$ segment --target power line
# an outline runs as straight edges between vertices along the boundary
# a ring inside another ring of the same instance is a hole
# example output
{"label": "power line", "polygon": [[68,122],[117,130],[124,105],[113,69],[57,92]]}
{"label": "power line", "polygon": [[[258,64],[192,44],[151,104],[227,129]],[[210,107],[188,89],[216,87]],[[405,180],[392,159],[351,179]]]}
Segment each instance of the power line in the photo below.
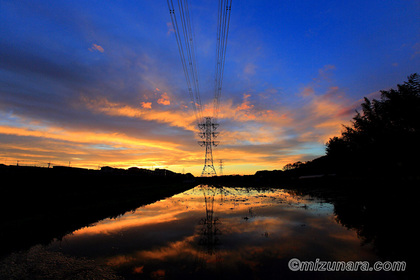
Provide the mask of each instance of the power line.
{"label": "power line", "polygon": [[188,89],[189,94],[197,123],[198,124],[202,123],[202,107],[199,89],[199,82],[196,58],[195,43],[194,45],[195,38],[187,0],[178,0],[178,5],[182,34],[181,34],[176,15],[174,5],[172,0],[167,0],[167,2],[175,35],[183,69]]}
{"label": "power line", "polygon": [[188,0],[178,0],[178,12],[181,24],[181,33],[178,23],[173,0],[167,0],[169,10],[175,35],[183,69],[192,105],[197,122],[200,131],[199,135],[204,141],[197,142],[206,149],[204,167],[202,172],[202,176],[214,176],[216,173],[213,163],[212,147],[218,145],[219,141],[213,141],[219,133],[215,131],[218,128],[217,119],[219,111],[219,106],[221,94],[225,61],[232,0],[219,0],[218,11],[217,45],[216,50],[215,83],[213,105],[213,117],[207,116],[203,117],[203,110],[201,102],[197,61],[196,56],[195,35],[192,20],[188,6]]}
{"label": "power line", "polygon": [[220,100],[222,88],[223,80],[224,68],[226,57],[227,42],[228,38],[230,22],[232,0],[219,0],[218,11],[218,16],[217,41],[216,55],[215,74],[214,100],[213,118],[217,121],[219,110]]}
{"label": "power line", "polygon": [[[194,44],[195,40],[195,35],[193,25],[192,17],[190,17],[190,15],[188,7],[188,0],[185,0],[185,6],[186,24],[188,32],[188,38],[186,39],[189,39],[190,45],[188,44],[190,48],[189,53],[189,58],[191,71],[193,78],[193,82],[195,90],[195,98],[198,103],[199,107],[199,113],[200,121],[202,118],[202,108],[199,85],[198,74],[198,68],[196,56],[196,45]],[[180,1],[177,2],[180,3]]]}

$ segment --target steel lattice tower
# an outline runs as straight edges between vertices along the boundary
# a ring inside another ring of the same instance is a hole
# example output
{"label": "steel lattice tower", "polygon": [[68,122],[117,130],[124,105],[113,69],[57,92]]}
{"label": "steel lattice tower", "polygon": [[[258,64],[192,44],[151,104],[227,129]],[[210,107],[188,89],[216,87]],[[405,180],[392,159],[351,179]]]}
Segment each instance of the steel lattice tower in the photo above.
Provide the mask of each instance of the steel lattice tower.
{"label": "steel lattice tower", "polygon": [[204,177],[215,176],[217,175],[213,164],[213,160],[212,147],[218,145],[220,141],[214,141],[218,134],[218,132],[215,132],[219,125],[212,122],[212,117],[204,117],[205,122],[198,125],[201,131],[199,134],[204,141],[200,141],[198,142],[200,146],[205,147],[206,151],[205,152],[205,160],[203,170],[201,176]]}
{"label": "steel lattice tower", "polygon": [[200,130],[199,135],[204,140],[198,142],[201,146],[206,148],[204,167],[201,176],[213,176],[217,175],[213,162],[212,147],[218,145],[218,141],[214,141],[218,133],[214,131],[218,128],[217,120],[220,109],[220,101],[222,90],[224,68],[226,57],[226,53],[229,30],[229,26],[232,0],[218,0],[218,15],[216,57],[214,85],[213,113],[212,117],[203,117],[203,107],[201,102],[198,71],[196,54],[195,35],[191,15],[187,0],[177,0],[177,13],[173,1],[167,1],[169,12],[171,17],[171,21],[177,44],[182,66],[186,81],[189,95],[191,100],[191,107],[194,113],[198,126]]}

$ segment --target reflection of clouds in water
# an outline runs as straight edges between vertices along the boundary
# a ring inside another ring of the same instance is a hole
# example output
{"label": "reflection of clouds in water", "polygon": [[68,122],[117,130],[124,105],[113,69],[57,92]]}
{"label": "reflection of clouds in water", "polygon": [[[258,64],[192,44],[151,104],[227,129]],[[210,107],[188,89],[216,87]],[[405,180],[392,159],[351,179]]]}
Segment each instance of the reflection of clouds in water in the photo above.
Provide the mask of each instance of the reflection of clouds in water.
{"label": "reflection of clouds in water", "polygon": [[[126,214],[115,219],[107,219],[97,222],[92,226],[83,228],[73,232],[73,235],[96,234],[108,234],[131,227],[139,227],[153,224],[171,222],[190,214],[191,211],[204,211],[204,201],[203,192],[198,188],[193,188],[192,190],[176,195],[171,198],[165,199],[149,205],[143,206],[131,213]],[[219,214],[228,216],[242,213],[248,211],[251,206],[255,209],[273,206],[277,204],[284,204],[288,206],[294,206],[302,204],[310,204],[310,202],[280,190],[261,191],[243,188],[225,188],[221,189],[213,188],[210,191],[215,193],[215,208]],[[263,211],[265,215],[270,214]],[[275,211],[272,215],[277,215]]]}
{"label": "reflection of clouds in water", "polygon": [[[279,189],[259,190],[240,188],[203,188],[197,187],[188,191],[140,208],[132,212],[115,219],[106,219],[91,226],[77,231],[65,240],[77,247],[77,236],[95,240],[100,236],[106,236],[122,250],[108,253],[105,262],[117,269],[128,269],[133,273],[149,275],[163,268],[166,274],[186,272],[205,267],[209,270],[221,266],[229,273],[242,273],[237,269],[244,266],[258,274],[263,269],[273,269],[273,262],[293,257],[335,259],[344,260],[351,257],[360,258],[361,253],[367,260],[369,255],[360,247],[357,234],[342,227],[334,221],[333,206],[308,197],[300,197]],[[209,251],[199,244],[203,242],[203,219],[209,216],[209,210],[213,210],[213,216],[210,220],[214,222],[218,218],[217,229],[220,235],[208,237],[213,241],[217,239],[217,245]],[[98,246],[106,247],[110,245],[105,243]],[[94,247],[93,242],[85,242]],[[203,194],[207,194],[206,200]],[[212,206],[208,202],[213,201]],[[131,242],[131,246],[125,244]]]}

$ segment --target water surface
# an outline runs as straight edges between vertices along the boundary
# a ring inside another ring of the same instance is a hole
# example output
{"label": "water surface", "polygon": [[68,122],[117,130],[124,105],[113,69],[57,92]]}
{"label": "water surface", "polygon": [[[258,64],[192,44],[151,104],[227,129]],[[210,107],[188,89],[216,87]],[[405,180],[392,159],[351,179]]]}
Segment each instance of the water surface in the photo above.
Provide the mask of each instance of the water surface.
{"label": "water surface", "polygon": [[356,232],[345,228],[336,221],[333,205],[308,196],[297,196],[285,190],[279,189],[219,188],[207,186],[198,186],[190,190],[166,199],[139,208],[116,218],[99,221],[91,226],[80,229],[51,244],[48,249],[67,254],[86,257],[108,265],[128,279],[199,279],[212,279],[216,277],[223,279],[277,279],[295,276],[288,268],[288,261],[292,258],[315,261],[314,259],[347,261],[352,260],[365,260],[372,261],[377,259],[369,245],[362,246]]}

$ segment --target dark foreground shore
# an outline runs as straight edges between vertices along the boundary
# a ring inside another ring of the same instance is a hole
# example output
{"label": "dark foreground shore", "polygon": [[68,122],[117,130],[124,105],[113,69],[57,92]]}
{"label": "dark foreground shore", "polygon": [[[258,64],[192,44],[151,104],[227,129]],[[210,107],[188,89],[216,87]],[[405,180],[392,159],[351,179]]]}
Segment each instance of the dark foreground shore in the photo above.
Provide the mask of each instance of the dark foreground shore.
{"label": "dark foreground shore", "polygon": [[46,168],[7,166],[2,165],[0,169],[0,175],[3,181],[0,190],[0,201],[2,217],[0,221],[0,256],[21,249],[26,249],[33,245],[41,243],[48,244],[53,238],[59,238],[79,228],[90,224],[104,218],[117,216],[145,205],[186,190],[192,187],[192,175],[183,175],[160,169],[153,171],[134,168],[126,170],[107,168],[100,170],[93,170],[62,167]]}

